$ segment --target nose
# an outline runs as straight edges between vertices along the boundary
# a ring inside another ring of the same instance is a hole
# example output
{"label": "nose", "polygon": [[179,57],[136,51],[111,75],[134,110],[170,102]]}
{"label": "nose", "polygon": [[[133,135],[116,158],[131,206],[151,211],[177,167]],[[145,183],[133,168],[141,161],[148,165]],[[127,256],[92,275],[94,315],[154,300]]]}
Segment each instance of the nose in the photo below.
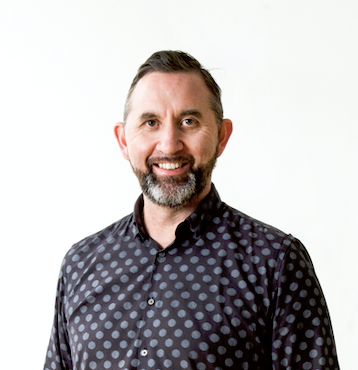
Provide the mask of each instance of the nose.
{"label": "nose", "polygon": [[172,155],[182,150],[184,146],[182,139],[182,133],[178,127],[173,123],[165,125],[159,130],[159,134],[157,146],[157,150],[166,155]]}

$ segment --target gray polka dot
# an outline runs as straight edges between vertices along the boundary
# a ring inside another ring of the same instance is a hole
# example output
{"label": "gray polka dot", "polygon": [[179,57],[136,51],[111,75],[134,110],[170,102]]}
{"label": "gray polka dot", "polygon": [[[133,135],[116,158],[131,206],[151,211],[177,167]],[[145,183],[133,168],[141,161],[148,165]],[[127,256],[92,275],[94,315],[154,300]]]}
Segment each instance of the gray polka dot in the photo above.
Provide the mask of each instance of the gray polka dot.
{"label": "gray polka dot", "polygon": [[[326,314],[325,301],[317,284],[314,272],[305,251],[296,240],[268,226],[228,209],[219,201],[212,202],[211,207],[220,207],[214,212],[204,200],[205,211],[191,216],[177,230],[178,238],[164,250],[160,250],[154,241],[138,233],[138,226],[127,220],[125,225],[131,225],[129,229],[122,228],[122,223],[95,236],[86,239],[72,249],[61,270],[61,283],[65,289],[57,294],[67,300],[62,303],[65,317],[58,313],[59,320],[66,319],[69,343],[60,343],[61,352],[71,357],[75,368],[85,370],[80,364],[85,363],[97,369],[129,369],[135,366],[140,369],[236,369],[266,368],[260,351],[266,338],[262,333],[272,332],[274,338],[272,360],[274,368],[307,368],[313,362],[333,367],[335,353],[330,335],[330,324]],[[52,342],[47,355],[48,360],[47,369],[60,370],[61,360],[57,352],[58,347]],[[208,222],[202,236],[200,219]],[[191,364],[185,360],[188,353]],[[55,330],[52,337],[59,336]]]}

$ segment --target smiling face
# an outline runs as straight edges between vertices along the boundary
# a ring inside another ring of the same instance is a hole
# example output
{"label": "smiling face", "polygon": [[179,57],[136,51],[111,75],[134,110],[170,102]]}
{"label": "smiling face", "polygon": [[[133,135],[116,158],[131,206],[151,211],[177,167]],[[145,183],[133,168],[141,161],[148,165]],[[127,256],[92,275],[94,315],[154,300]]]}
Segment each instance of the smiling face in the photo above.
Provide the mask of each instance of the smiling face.
{"label": "smiling face", "polygon": [[199,201],[209,192],[211,184],[211,175],[216,159],[223,151],[231,133],[231,121],[224,120],[219,134],[215,114],[211,108],[210,93],[201,77],[197,73],[177,72],[173,73],[151,72],[140,79],[133,91],[130,101],[130,107],[125,126],[121,123],[116,126],[115,131],[123,156],[130,161],[132,167],[139,180],[145,196],[158,205],[169,207],[181,207],[193,201]]}

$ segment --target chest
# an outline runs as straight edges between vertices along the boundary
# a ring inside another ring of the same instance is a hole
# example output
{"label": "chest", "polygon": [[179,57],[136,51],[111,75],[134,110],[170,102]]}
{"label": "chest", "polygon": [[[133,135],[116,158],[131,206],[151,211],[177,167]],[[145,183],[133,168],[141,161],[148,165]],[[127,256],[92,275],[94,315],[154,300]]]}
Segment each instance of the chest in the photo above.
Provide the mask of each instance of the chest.
{"label": "chest", "polygon": [[245,259],[238,249],[220,245],[220,248],[196,248],[192,246],[181,248],[174,248],[159,252],[152,249],[127,248],[116,251],[115,255],[103,252],[83,268],[81,276],[78,272],[73,282],[67,281],[66,303],[64,308],[72,347],[78,358],[85,356],[98,356],[136,359],[140,362],[144,352],[145,362],[151,358],[157,363],[161,358],[172,362],[185,354],[186,361],[199,361],[204,356],[206,362],[208,355],[215,363],[222,361],[229,363],[250,357],[259,359],[265,348],[262,343],[266,341],[269,335],[270,296],[268,267],[254,259]]}

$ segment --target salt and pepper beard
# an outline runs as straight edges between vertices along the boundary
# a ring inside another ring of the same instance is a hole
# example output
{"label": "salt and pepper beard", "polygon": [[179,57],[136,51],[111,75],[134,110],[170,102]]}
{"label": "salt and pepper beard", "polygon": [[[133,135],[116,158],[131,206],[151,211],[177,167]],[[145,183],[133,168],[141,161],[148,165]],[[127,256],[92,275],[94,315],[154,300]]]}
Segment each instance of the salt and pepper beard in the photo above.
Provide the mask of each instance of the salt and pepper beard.
{"label": "salt and pepper beard", "polygon": [[211,174],[215,166],[218,155],[218,145],[214,155],[206,164],[201,165],[196,170],[194,167],[194,157],[190,155],[181,156],[161,157],[160,162],[170,162],[189,163],[189,172],[182,176],[176,176],[158,177],[153,171],[154,163],[158,163],[159,158],[153,158],[146,161],[147,172],[145,173],[132,167],[139,181],[143,193],[154,203],[163,207],[176,208],[180,208],[188,204],[201,194],[207,185],[211,178]]}

